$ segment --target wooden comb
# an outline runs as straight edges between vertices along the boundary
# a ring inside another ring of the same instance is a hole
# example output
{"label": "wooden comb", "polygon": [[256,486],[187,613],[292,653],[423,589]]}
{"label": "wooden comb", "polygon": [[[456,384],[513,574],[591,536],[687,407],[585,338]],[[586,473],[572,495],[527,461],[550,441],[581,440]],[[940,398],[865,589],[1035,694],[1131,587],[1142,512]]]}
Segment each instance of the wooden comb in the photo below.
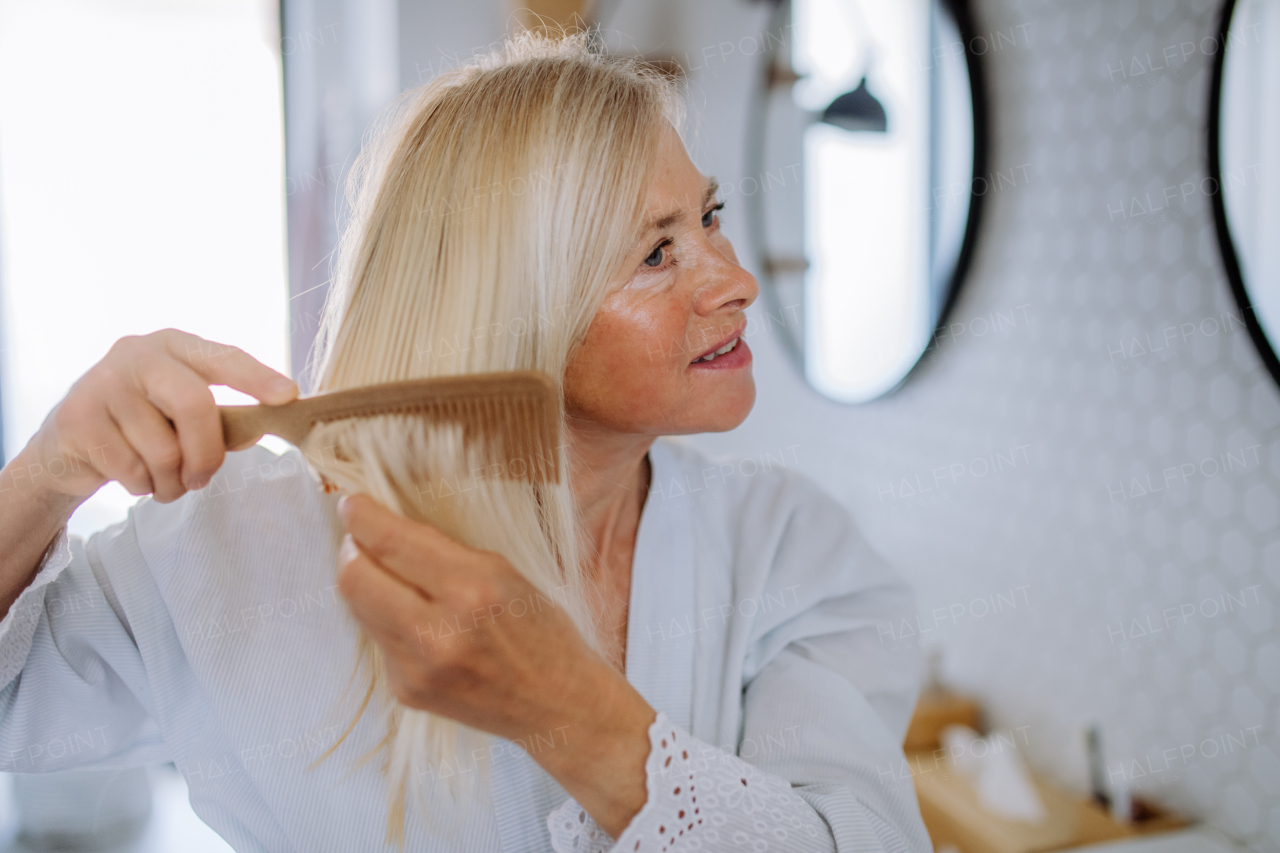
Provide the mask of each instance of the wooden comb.
{"label": "wooden comb", "polygon": [[279,405],[219,406],[226,447],[241,446],[268,432],[300,447],[316,424],[350,418],[391,414],[412,414],[434,423],[461,425],[466,446],[478,445],[492,464],[501,464],[504,477],[529,481],[558,482],[560,444],[557,387],[550,377],[538,370],[436,377],[355,388],[307,397]]}

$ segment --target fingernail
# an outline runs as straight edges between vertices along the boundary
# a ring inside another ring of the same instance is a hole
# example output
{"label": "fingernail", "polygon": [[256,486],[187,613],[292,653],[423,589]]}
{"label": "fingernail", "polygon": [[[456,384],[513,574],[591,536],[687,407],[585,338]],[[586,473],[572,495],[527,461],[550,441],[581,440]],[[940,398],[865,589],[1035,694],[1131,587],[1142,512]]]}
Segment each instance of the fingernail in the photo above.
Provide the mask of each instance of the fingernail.
{"label": "fingernail", "polygon": [[344,494],[339,499],[337,503],[337,509],[340,515],[345,519],[346,515],[346,507],[349,497],[348,495]]}
{"label": "fingernail", "polygon": [[342,539],[338,554],[340,561],[347,562],[358,556],[358,550],[351,535],[346,533]]}

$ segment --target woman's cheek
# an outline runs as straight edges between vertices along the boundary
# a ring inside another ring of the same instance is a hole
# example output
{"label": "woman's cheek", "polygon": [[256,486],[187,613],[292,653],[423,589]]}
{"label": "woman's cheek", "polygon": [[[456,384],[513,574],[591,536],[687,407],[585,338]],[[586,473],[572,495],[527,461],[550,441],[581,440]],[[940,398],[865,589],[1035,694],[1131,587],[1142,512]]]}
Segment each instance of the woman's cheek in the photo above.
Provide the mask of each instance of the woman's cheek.
{"label": "woman's cheek", "polygon": [[596,327],[600,368],[606,372],[604,380],[622,393],[662,394],[663,386],[671,382],[673,368],[683,374],[683,369],[697,354],[689,354],[687,331],[689,308],[686,301],[682,302],[677,288],[667,287],[647,291],[625,290],[611,295],[597,315]]}
{"label": "woman's cheek", "polygon": [[598,313],[596,322],[600,327],[604,344],[617,356],[625,360],[634,360],[638,354],[643,361],[651,360],[651,353],[661,348],[656,344],[663,338],[664,331],[661,319],[662,311],[657,291],[623,291],[611,296]]}

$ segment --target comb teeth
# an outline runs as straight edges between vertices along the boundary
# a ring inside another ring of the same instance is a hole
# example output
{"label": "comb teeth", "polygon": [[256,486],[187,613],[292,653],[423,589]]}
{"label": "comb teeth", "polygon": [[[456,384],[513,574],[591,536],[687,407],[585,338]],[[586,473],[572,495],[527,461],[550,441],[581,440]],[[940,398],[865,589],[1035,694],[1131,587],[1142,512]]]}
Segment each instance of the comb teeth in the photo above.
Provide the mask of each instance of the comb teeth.
{"label": "comb teeth", "polygon": [[316,424],[358,417],[394,414],[418,415],[429,423],[461,425],[464,447],[478,447],[488,466],[497,466],[498,477],[534,482],[559,482],[560,457],[558,389],[549,376],[536,370],[505,373],[477,374],[414,380],[345,390],[309,397],[279,406],[221,407],[228,446],[237,445],[236,437],[263,431],[279,435],[298,446]]}
{"label": "comb teeth", "polygon": [[316,423],[384,414],[416,415],[431,424],[462,426],[463,446],[478,449],[488,466],[498,477],[531,482],[557,482],[559,477],[559,447],[556,410],[541,386],[524,393],[509,387],[466,394],[448,394],[426,399],[388,400],[370,405],[360,406],[353,403],[337,411],[323,413],[315,418]]}

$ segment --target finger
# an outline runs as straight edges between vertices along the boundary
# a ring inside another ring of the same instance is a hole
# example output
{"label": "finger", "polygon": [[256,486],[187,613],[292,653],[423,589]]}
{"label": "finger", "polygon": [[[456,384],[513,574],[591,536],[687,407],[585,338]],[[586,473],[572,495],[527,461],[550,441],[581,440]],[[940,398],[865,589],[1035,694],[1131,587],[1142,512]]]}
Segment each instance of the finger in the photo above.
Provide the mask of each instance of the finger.
{"label": "finger", "polygon": [[382,568],[366,553],[357,546],[348,533],[343,539],[339,554],[338,588],[357,619],[384,644],[393,645],[403,648],[408,645],[418,650],[423,638],[422,626],[430,623],[429,609],[421,591]]}
{"label": "finger", "polygon": [[199,488],[208,482],[221,466],[225,455],[221,419],[207,381],[183,363],[165,359],[138,366],[139,376],[148,400],[173,424],[180,453],[180,480],[186,490]]}
{"label": "finger", "polygon": [[290,378],[261,363],[237,347],[213,342],[178,330],[164,330],[162,338],[171,355],[189,367],[206,380],[206,384],[223,384],[249,395],[268,405],[278,405],[296,399],[299,387]]}
{"label": "finger", "polygon": [[150,479],[151,491],[157,501],[167,503],[180,497],[188,490],[181,480],[182,452],[174,429],[161,413],[145,399],[132,393],[109,397],[107,409],[116,426],[135,453],[145,464]]}
{"label": "finger", "polygon": [[469,568],[476,552],[446,535],[431,525],[411,520],[398,515],[364,494],[346,495],[339,501],[338,510],[345,527],[362,549],[366,551],[383,567],[429,594],[437,592]]}
{"label": "finger", "polygon": [[153,492],[153,485],[148,467],[114,421],[103,419],[97,423],[90,445],[89,455],[90,461],[104,478],[119,482],[131,495],[142,496]]}

